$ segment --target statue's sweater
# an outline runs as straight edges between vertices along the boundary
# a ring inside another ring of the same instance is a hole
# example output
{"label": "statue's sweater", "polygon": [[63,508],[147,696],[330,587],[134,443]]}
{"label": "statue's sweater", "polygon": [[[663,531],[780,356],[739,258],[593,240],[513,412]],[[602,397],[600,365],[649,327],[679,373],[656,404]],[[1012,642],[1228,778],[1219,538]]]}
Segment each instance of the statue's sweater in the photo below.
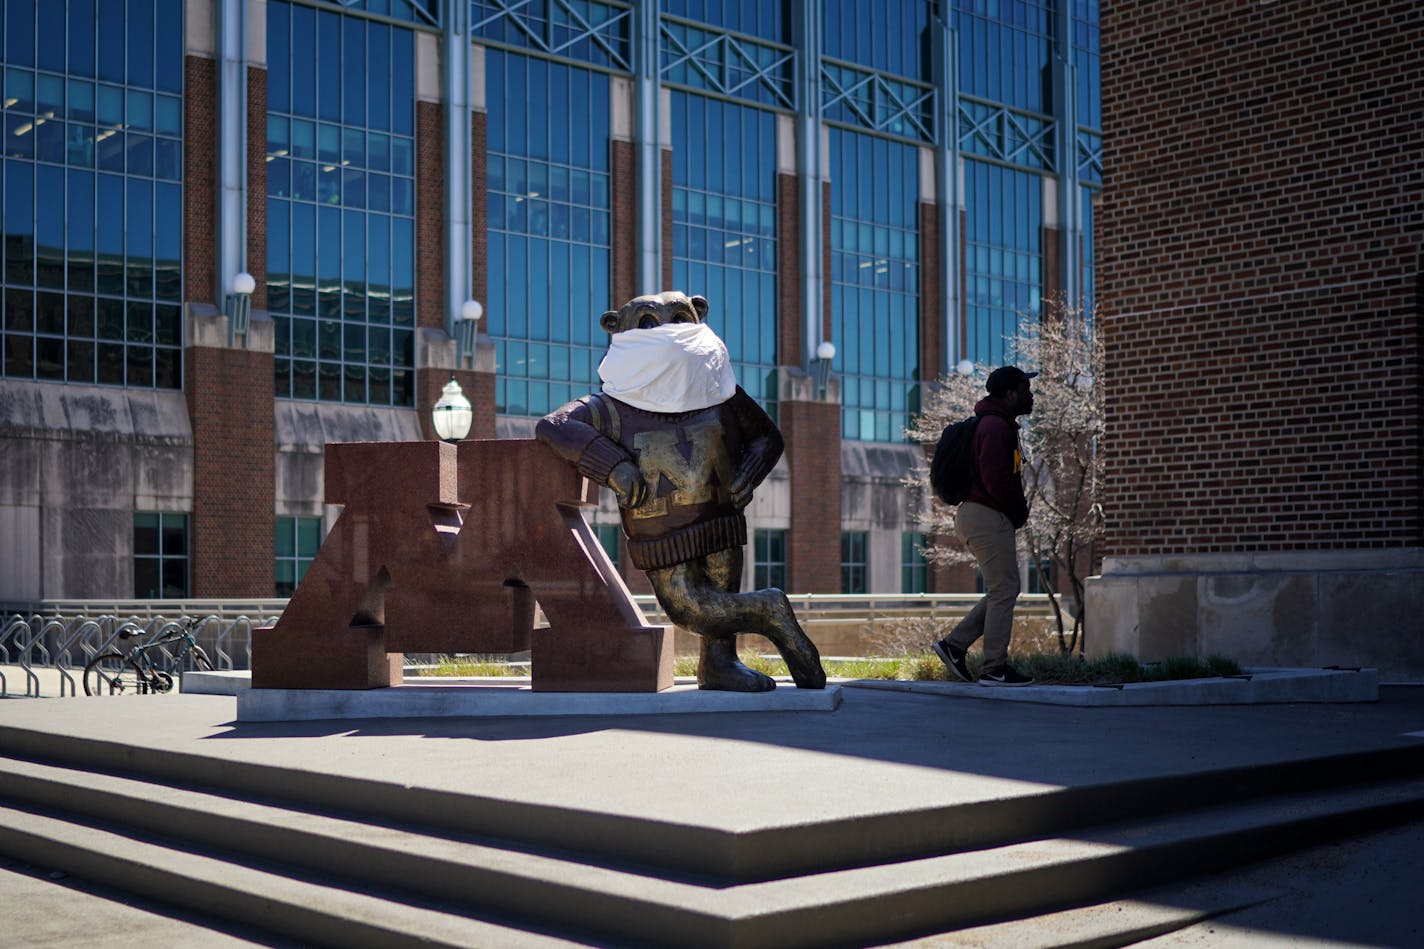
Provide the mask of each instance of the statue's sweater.
{"label": "statue's sweater", "polygon": [[740,473],[753,485],[761,483],[783,452],[783,440],[775,425],[757,403],[739,387],[728,401],[707,408],[683,413],[660,413],[643,410],[601,393],[573,401],[540,421],[535,435],[588,479],[607,486],[611,472],[623,461],[632,461],[648,486],[648,497],[636,508],[622,508],[621,515],[632,563],[641,570],[657,570],[746,543],[746,521],[728,489]]}

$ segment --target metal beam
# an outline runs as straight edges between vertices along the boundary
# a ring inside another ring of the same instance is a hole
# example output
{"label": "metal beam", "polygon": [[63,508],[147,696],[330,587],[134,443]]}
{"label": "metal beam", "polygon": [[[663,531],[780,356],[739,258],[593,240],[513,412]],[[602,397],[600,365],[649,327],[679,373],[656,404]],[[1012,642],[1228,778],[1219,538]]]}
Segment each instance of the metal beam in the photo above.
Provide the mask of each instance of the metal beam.
{"label": "metal beam", "polygon": [[822,115],[820,81],[822,40],[821,5],[817,0],[798,0],[793,11],[793,44],[797,51],[795,76],[798,104],[796,138],[798,183],[800,201],[801,261],[802,278],[800,292],[805,337],[802,364],[810,372],[822,335],[824,293],[822,268],[823,246],[822,194],[823,184]]}
{"label": "metal beam", "polygon": [[1081,252],[1080,184],[1077,155],[1077,96],[1072,4],[1060,1],[1056,10],[1053,73],[1053,89],[1056,125],[1058,223],[1060,238],[1060,285],[1065,300],[1070,307],[1081,306]]}
{"label": "metal beam", "polygon": [[661,93],[659,54],[659,0],[645,0],[635,8],[634,35],[635,98],[637,111],[635,135],[636,147],[638,281],[637,294],[662,291],[662,193],[660,97]]}
{"label": "metal beam", "polygon": [[958,129],[958,38],[943,10],[935,18],[932,28],[932,69],[937,95],[935,167],[937,214],[938,257],[941,285],[938,317],[942,335],[943,367],[923,367],[931,373],[950,372],[964,356],[959,349],[962,309],[960,304],[963,280],[960,270],[960,236],[959,179],[960,157]]}
{"label": "metal beam", "polygon": [[470,298],[472,284],[471,181],[471,114],[469,97],[471,58],[467,0],[445,0],[445,27],[442,33],[442,80],[446,130],[445,145],[445,249],[446,253],[444,322],[447,333],[454,335],[463,303]]}
{"label": "metal beam", "polygon": [[247,269],[247,91],[246,0],[219,0],[217,14],[217,38],[220,60],[218,79],[218,142],[219,184],[216,287],[215,298],[220,304],[232,290],[233,277]]}

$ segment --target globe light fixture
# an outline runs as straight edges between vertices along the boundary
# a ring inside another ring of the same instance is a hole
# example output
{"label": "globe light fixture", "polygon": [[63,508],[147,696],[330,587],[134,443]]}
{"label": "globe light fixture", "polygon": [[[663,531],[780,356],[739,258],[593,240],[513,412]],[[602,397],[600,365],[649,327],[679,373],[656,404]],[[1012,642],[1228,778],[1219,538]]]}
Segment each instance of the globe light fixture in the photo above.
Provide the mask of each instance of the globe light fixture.
{"label": "globe light fixture", "polygon": [[244,271],[236,274],[232,280],[231,291],[225,298],[225,311],[229,321],[229,345],[235,347],[237,337],[242,337],[245,346],[249,329],[251,301],[251,294],[255,291],[256,281],[252,275]]}
{"label": "globe light fixture", "polygon": [[460,367],[467,367],[467,360],[473,361],[477,343],[479,322],[483,315],[483,306],[478,300],[468,299],[461,304],[460,319],[456,336],[458,349],[457,354]]}
{"label": "globe light fixture", "polygon": [[435,432],[440,439],[448,443],[455,443],[466,437],[471,429],[473,418],[472,405],[453,376],[444,387],[441,396],[432,409],[432,421]]}
{"label": "globe light fixture", "polygon": [[956,371],[963,376],[968,376],[974,373],[974,365],[972,361],[968,359],[963,359],[956,364]]}
{"label": "globe light fixture", "polygon": [[831,365],[836,353],[836,348],[830,340],[823,340],[818,344],[816,352],[817,362],[817,398],[824,398],[828,385]]}

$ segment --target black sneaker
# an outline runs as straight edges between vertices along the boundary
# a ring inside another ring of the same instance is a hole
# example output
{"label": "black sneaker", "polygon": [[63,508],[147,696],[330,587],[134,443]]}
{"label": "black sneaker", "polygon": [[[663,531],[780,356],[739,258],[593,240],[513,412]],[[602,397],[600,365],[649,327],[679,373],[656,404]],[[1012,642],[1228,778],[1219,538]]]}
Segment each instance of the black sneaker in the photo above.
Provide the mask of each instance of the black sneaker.
{"label": "black sneaker", "polygon": [[937,641],[931,646],[935,653],[954,674],[963,682],[973,682],[965,661],[966,653],[947,641]]}
{"label": "black sneaker", "polygon": [[1010,666],[1006,666],[1001,669],[983,671],[979,679],[979,684],[987,686],[1027,686],[1033,683],[1034,679],[1019,672]]}

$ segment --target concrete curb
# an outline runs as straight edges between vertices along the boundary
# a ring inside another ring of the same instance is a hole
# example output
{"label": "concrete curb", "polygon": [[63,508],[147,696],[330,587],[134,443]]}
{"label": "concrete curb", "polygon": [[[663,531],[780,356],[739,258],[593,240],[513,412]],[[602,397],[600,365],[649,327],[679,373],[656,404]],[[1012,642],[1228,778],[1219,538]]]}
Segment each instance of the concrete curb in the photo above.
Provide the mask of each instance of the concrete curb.
{"label": "concrete curb", "polygon": [[[842,687],[833,684],[822,690],[800,689],[783,684],[769,693],[743,693],[700,691],[695,684],[679,684],[659,693],[533,692],[526,680],[476,680],[452,678],[437,685],[417,684],[362,691],[257,689],[237,687],[236,696],[238,722],[280,722],[343,719],[530,716],[582,716],[834,711],[842,700]],[[203,679],[210,676],[222,677],[213,687],[229,688],[235,673],[191,673],[185,677],[184,690],[193,693],[204,687]]]}
{"label": "concrete curb", "polygon": [[1334,703],[1379,701],[1379,677],[1376,669],[1248,668],[1244,676],[1102,686],[1038,685],[1017,688],[987,687],[972,683],[924,681],[861,680],[843,682],[846,687],[906,692],[953,697],[1084,707],[1228,705],[1284,703]]}

